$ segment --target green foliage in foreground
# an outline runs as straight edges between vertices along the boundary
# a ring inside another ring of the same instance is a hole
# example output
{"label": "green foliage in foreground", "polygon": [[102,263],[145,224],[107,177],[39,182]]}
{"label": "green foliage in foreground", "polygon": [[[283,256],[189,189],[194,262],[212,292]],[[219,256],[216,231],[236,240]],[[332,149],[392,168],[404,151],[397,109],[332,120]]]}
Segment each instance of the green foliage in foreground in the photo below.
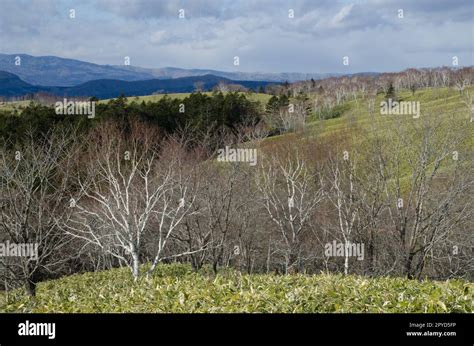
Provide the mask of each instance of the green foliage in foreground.
{"label": "green foliage in foreground", "polygon": [[22,290],[16,290],[8,294],[0,293],[0,312],[15,312],[174,312],[178,313],[205,312],[408,312],[472,312],[473,304],[474,284],[459,280],[443,282],[409,280],[401,278],[370,278],[325,274],[312,276],[306,275],[245,275],[230,271],[215,276],[207,272],[194,273],[188,265],[174,265],[162,265],[152,277],[133,283],[130,272],[126,269],[116,269],[108,271],[75,275],[39,284],[36,298],[30,300]]}

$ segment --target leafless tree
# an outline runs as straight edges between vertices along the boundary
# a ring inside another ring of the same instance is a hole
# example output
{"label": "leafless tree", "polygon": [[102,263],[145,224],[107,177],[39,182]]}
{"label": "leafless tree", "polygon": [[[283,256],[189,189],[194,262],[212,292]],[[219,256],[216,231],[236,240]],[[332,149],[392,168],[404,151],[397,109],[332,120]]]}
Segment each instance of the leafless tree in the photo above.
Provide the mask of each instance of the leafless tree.
{"label": "leafless tree", "polygon": [[162,149],[161,161],[166,162],[166,166],[161,165],[161,171],[154,172],[157,174],[170,177],[167,187],[160,197],[159,201],[154,208],[153,212],[156,216],[151,233],[151,241],[155,249],[155,253],[153,261],[149,271],[150,273],[154,270],[158,263],[164,259],[175,258],[189,255],[204,251],[207,246],[206,242],[201,243],[196,247],[191,247],[176,251],[166,257],[164,251],[168,243],[175,239],[183,242],[182,232],[178,232],[188,218],[201,212],[199,206],[196,202],[201,188],[200,184],[203,171],[200,161],[204,159],[202,148],[198,147],[193,150],[189,151],[190,138],[186,132],[167,139]]}
{"label": "leafless tree", "polygon": [[206,212],[203,226],[211,232],[208,234],[210,245],[208,253],[210,258],[214,272],[217,273],[219,265],[225,263],[224,259],[225,253],[229,250],[232,239],[232,226],[235,219],[238,216],[236,212],[236,196],[238,189],[238,183],[242,168],[242,163],[237,162],[219,164],[224,167],[209,167],[205,177],[205,184],[200,196],[200,202],[206,210]]}
{"label": "leafless tree", "polygon": [[[393,148],[393,155],[386,162],[391,184],[386,192],[392,195],[388,210],[390,219],[394,229],[395,239],[398,239],[403,255],[401,259],[403,273],[409,277],[420,277],[433,248],[447,241],[456,227],[461,227],[472,214],[472,208],[462,202],[463,197],[472,187],[472,164],[463,148],[468,135],[459,121],[448,116],[442,117],[433,115],[417,122],[413,121],[408,124],[399,124],[391,137]],[[443,171],[449,169],[449,174]]]}
{"label": "leafless tree", "polygon": [[301,253],[302,241],[309,228],[309,224],[315,210],[322,197],[322,190],[318,183],[317,175],[305,161],[301,153],[296,149],[280,155],[273,154],[264,157],[261,161],[256,179],[256,185],[260,195],[261,202],[271,220],[277,227],[284,245],[283,249],[285,260],[285,272],[301,271]]}
{"label": "leafless tree", "polygon": [[140,255],[142,248],[142,238],[154,215],[156,207],[167,191],[171,180],[173,163],[159,175],[155,174],[159,161],[156,138],[160,138],[157,133],[143,124],[133,123],[128,133],[117,124],[108,123],[101,126],[89,137],[90,144],[87,160],[87,178],[79,176],[77,182],[80,187],[80,193],[74,200],[75,215],[65,226],[66,232],[98,247],[104,252],[113,256],[123,263],[129,266],[135,279],[139,276]]}
{"label": "leafless tree", "polygon": [[30,251],[35,247],[36,254],[25,257],[0,257],[0,264],[7,278],[14,285],[19,282],[23,282],[29,295],[35,296],[37,282],[56,272],[61,268],[71,255],[66,248],[70,240],[60,231],[59,225],[69,219],[71,215],[69,207],[69,186],[74,160],[74,144],[75,134],[73,130],[58,129],[49,132],[40,138],[35,138],[32,132],[28,133],[22,144],[3,143],[0,153],[0,189],[1,193],[0,208],[0,235],[1,239],[17,246],[31,246]]}
{"label": "leafless tree", "polygon": [[[346,151],[333,157],[329,161],[326,188],[324,195],[329,201],[335,209],[337,215],[336,230],[336,234],[341,236],[344,244],[351,244],[354,240],[354,235],[361,226],[361,219],[359,202],[366,196],[360,196],[363,192],[358,189],[358,182],[356,179],[356,164],[354,159],[349,157],[349,152]],[[349,252],[344,250],[344,273],[347,275],[349,271]]]}

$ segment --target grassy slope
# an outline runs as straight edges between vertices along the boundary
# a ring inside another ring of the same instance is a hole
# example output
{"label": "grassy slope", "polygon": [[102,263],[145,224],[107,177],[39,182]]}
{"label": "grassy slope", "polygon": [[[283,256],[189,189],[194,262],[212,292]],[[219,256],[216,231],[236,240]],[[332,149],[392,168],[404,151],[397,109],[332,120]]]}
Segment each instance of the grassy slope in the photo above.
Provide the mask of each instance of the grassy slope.
{"label": "grassy slope", "polygon": [[[409,91],[402,91],[397,95],[401,101],[420,101],[421,117],[428,116],[433,113],[454,113],[466,119],[466,124],[468,121],[468,111],[459,93],[451,88],[442,88],[438,89],[429,88],[416,91],[415,96]],[[367,128],[372,121],[368,113],[367,102],[360,100],[353,100],[348,102],[349,108],[341,117],[323,121],[322,134],[330,133],[337,130],[341,130],[348,125],[349,121],[353,121],[359,126]],[[404,117],[411,121],[417,121],[409,115],[380,115],[379,110],[380,103],[384,100],[384,95],[381,94],[377,96],[374,107],[374,111],[375,115],[384,121],[393,121],[398,117]],[[308,133],[317,126],[322,124],[318,121],[310,121],[307,125]],[[474,91],[474,87],[467,88],[472,94]]]}
{"label": "grassy slope", "polygon": [[244,275],[231,271],[215,276],[207,272],[193,273],[188,265],[172,264],[174,265],[161,265],[153,276],[135,283],[131,279],[130,273],[126,268],[94,273],[79,274],[39,284],[37,298],[30,301],[21,290],[10,292],[8,299],[4,293],[0,295],[0,311],[15,312],[274,312],[472,312],[474,285],[460,280],[442,282],[424,281],[420,282],[401,278],[381,278],[369,279],[364,277],[321,274],[312,276],[304,275]]}

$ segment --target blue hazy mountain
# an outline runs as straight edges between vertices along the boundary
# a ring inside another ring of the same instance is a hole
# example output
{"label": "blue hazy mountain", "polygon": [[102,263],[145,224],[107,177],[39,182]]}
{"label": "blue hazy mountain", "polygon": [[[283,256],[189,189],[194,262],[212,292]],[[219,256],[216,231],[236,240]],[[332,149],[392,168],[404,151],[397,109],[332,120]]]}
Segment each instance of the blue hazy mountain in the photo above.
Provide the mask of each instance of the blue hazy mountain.
{"label": "blue hazy mountain", "polygon": [[194,91],[198,82],[203,90],[210,90],[221,82],[228,84],[238,84],[256,90],[261,86],[264,87],[270,83],[266,81],[234,81],[221,77],[210,75],[187,77],[171,79],[155,79],[136,81],[129,81],[106,79],[102,79],[90,81],[71,87],[49,86],[32,85],[22,80],[17,76],[8,72],[0,71],[0,95],[5,97],[20,96],[42,92],[52,94],[59,96],[77,96],[90,97],[94,96],[100,99],[117,97],[123,94],[126,96],[138,96],[149,95],[155,93],[181,93]]}
{"label": "blue hazy mountain", "polygon": [[34,86],[21,80],[18,76],[8,72],[0,71],[0,96],[5,96],[9,97],[12,96],[17,96],[39,92],[41,87]]}
{"label": "blue hazy mountain", "polygon": [[[128,81],[134,81],[156,79],[170,79],[197,76],[212,75],[232,80],[263,81],[282,82],[287,81],[291,82],[300,80],[319,79],[340,75],[341,74],[297,73],[273,73],[229,72],[207,69],[185,69],[173,67],[155,68],[146,68],[122,65],[102,65],[71,59],[67,59],[54,56],[43,56],[37,57],[24,54],[0,54],[0,70],[12,73],[18,76],[24,81],[32,85],[53,86],[75,86],[89,81],[101,79],[110,79]],[[22,60],[20,65],[14,64],[18,56]]]}
{"label": "blue hazy mountain", "polygon": [[[116,79],[130,81],[134,81],[155,78],[149,73],[145,73],[107,65],[101,65],[70,59],[66,59],[53,56],[36,57],[24,54],[14,54],[10,55],[4,54],[0,54],[0,71],[4,71],[12,73],[18,76],[24,81],[32,85],[53,86],[72,86],[81,84],[88,81],[100,79]],[[20,58],[20,65],[15,64],[17,56]]]}

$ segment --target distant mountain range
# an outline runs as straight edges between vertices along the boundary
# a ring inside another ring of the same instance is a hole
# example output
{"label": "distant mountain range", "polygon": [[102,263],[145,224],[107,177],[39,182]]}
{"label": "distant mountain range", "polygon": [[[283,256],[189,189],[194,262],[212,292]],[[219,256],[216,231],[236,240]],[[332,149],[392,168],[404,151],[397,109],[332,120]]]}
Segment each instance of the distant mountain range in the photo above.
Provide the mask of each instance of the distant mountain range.
{"label": "distant mountain range", "polygon": [[[0,54],[0,71],[5,71],[17,75],[24,81],[33,85],[70,87],[94,80],[105,79],[128,81],[136,81],[156,79],[171,79],[197,76],[212,75],[236,81],[247,81],[292,82],[300,80],[319,79],[342,75],[335,73],[264,73],[228,72],[205,69],[186,69],[170,67],[158,68],[146,68],[131,66],[100,65],[72,59],[67,59],[54,56],[45,56],[39,57],[23,54]],[[17,56],[22,60],[19,66],[15,64]]]}
{"label": "distant mountain range", "polygon": [[261,86],[264,87],[272,82],[262,81],[234,81],[221,77],[210,75],[186,77],[171,79],[156,79],[136,81],[128,81],[109,79],[102,79],[90,81],[74,86],[69,87],[47,86],[34,85],[27,83],[14,74],[8,72],[0,71],[0,96],[8,97],[19,96],[41,92],[48,93],[63,97],[79,97],[77,96],[90,97],[95,96],[100,99],[119,97],[122,93],[127,96],[140,96],[152,94],[156,92],[161,93],[182,93],[194,91],[198,82],[204,90],[210,90],[221,82],[228,84],[238,84],[248,88],[257,89]]}
{"label": "distant mountain range", "polygon": [[168,79],[193,76],[200,76],[209,74],[233,80],[261,81],[278,82],[278,83],[287,81],[291,82],[314,79],[317,80],[336,76],[340,76],[343,74],[331,73],[271,73],[249,72],[229,72],[207,69],[185,69],[172,67],[168,67],[151,69],[127,66],[113,66],[130,71],[135,71],[141,73],[150,73],[155,78],[162,79]]}

